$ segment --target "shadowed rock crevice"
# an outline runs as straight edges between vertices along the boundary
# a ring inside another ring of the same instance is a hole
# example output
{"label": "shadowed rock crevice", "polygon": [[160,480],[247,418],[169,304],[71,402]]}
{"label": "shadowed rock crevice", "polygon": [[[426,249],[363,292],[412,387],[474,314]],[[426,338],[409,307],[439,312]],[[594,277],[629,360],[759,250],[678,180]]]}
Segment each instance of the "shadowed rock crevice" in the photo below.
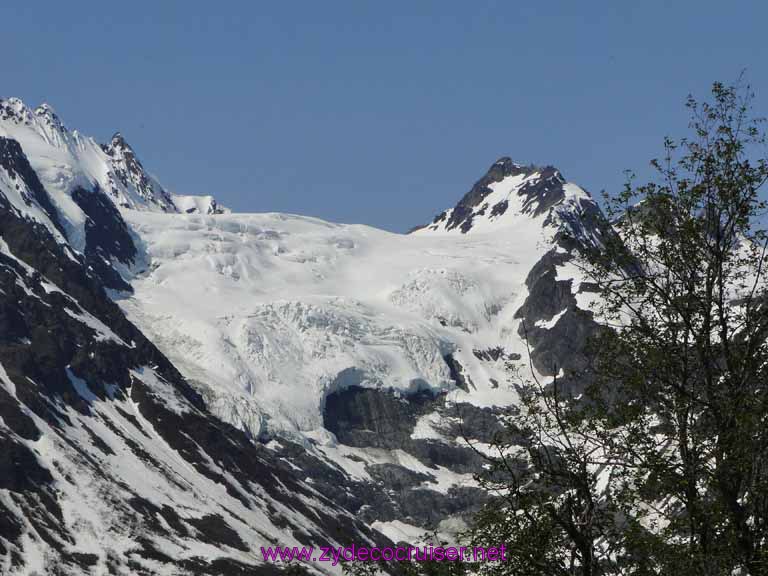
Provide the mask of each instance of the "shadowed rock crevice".
{"label": "shadowed rock crevice", "polygon": [[85,256],[87,265],[95,271],[105,287],[124,291],[133,292],[131,287],[109,263],[114,259],[126,265],[133,264],[137,251],[127,226],[114,204],[97,188],[89,193],[82,188],[75,189],[72,194],[73,199],[86,215],[85,230],[86,239]]}

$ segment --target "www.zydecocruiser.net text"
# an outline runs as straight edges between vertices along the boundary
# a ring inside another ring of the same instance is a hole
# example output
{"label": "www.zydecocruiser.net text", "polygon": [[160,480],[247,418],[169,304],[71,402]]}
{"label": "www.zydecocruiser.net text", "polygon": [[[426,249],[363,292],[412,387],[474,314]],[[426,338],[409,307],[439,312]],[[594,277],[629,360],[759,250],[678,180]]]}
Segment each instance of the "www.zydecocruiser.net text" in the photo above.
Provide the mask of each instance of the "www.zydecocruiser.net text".
{"label": "www.zydecocruiser.net text", "polygon": [[505,561],[506,548],[503,544],[497,547],[469,547],[418,546],[376,547],[370,548],[365,546],[331,547],[261,547],[261,553],[265,562],[289,562],[293,561],[306,562],[331,562],[334,566],[343,561],[415,561],[419,562],[428,561],[465,561],[469,562],[488,561]]}

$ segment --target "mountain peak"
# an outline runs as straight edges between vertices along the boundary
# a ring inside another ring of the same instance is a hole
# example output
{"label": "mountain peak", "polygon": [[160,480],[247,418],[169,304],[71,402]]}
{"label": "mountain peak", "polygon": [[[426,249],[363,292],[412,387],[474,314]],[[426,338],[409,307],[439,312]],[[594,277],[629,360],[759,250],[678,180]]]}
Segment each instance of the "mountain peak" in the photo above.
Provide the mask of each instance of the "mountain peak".
{"label": "mountain peak", "polygon": [[124,148],[131,149],[130,145],[129,145],[120,131],[116,131],[111,137],[109,146],[116,148]]}
{"label": "mountain peak", "polygon": [[55,128],[60,131],[65,132],[66,130],[58,115],[52,106],[47,103],[43,103],[33,110],[23,102],[20,98],[15,97],[11,97],[6,99],[0,99],[0,120],[9,120],[13,121],[17,124],[31,125],[36,123],[36,119],[42,120],[44,125]]}
{"label": "mountain peak", "polygon": [[569,186],[585,196],[590,196],[578,187],[567,182],[558,169],[553,166],[540,167],[535,165],[518,163],[505,155],[492,164],[487,171],[461,199],[454,208],[438,214],[430,224],[417,230],[450,232],[454,230],[465,234],[477,228],[489,229],[513,224],[515,215],[535,219],[547,213],[556,205],[565,201]]}
{"label": "mountain peak", "polygon": [[133,148],[128,143],[120,131],[116,131],[112,136],[109,143],[105,145],[102,145],[102,149],[110,156],[114,157],[119,155],[120,156],[130,155],[133,161],[138,163]]}
{"label": "mountain peak", "polygon": [[39,118],[49,127],[63,133],[67,132],[67,129],[52,106],[47,103],[43,103],[35,109],[34,113]]}
{"label": "mountain peak", "polygon": [[503,178],[503,177],[516,175],[524,173],[529,167],[515,162],[509,156],[503,156],[491,165],[486,174],[486,176],[499,180]]}
{"label": "mountain peak", "polygon": [[0,99],[0,120],[11,120],[18,124],[31,124],[33,116],[31,111],[20,98],[14,97],[10,97],[6,99]]}
{"label": "mountain peak", "polygon": [[112,170],[114,177],[110,177],[110,184],[109,188],[113,196],[118,199],[118,204],[124,207],[135,207],[147,203],[156,205],[164,211],[177,211],[170,196],[146,171],[132,148],[119,131],[114,133],[109,143],[101,145],[102,150],[110,158]]}
{"label": "mountain peak", "polygon": [[39,116],[54,118],[59,118],[55,110],[51,105],[46,102],[41,103],[35,110],[35,114]]}
{"label": "mountain peak", "polygon": [[34,109],[30,108],[20,98],[12,97],[4,100],[0,99],[0,129],[5,135],[21,141],[27,136],[32,135],[33,139],[39,138],[51,145],[58,148],[63,148],[71,144],[71,136],[55,111],[49,104],[44,103]]}
{"label": "mountain peak", "polygon": [[71,195],[79,188],[101,190],[118,207],[141,210],[171,212],[179,211],[212,214],[224,213],[228,209],[217,204],[211,196],[174,198],[145,168],[134,150],[120,131],[115,132],[107,143],[100,143],[74,130],[70,132],[53,106],[45,102],[32,109],[16,96],[4,99],[0,98],[0,136],[17,141],[25,151],[33,151],[30,160],[47,189]]}

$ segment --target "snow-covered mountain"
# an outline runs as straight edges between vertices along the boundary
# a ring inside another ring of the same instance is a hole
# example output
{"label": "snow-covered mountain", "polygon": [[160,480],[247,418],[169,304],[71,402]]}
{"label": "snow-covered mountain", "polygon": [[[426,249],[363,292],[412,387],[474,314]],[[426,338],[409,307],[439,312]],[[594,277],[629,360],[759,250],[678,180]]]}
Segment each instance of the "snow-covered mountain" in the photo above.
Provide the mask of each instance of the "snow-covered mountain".
{"label": "snow-covered mountain", "polygon": [[[145,244],[149,266],[132,280],[134,295],[118,300],[133,320],[160,346],[191,381],[198,382],[221,417],[249,431],[253,436],[316,433],[323,428],[323,410],[327,396],[352,386],[393,390],[405,396],[422,391],[451,392],[453,399],[483,406],[506,405],[516,400],[505,361],[488,362],[473,352],[499,348],[510,356],[522,356],[526,350],[519,333],[525,303],[531,325],[555,324],[566,311],[556,301],[545,302],[552,310],[532,310],[526,277],[545,258],[560,261],[566,253],[557,241],[566,231],[596,241],[581,225],[581,214],[597,208],[584,190],[565,182],[555,170],[521,172],[506,158],[493,165],[489,175],[505,169],[484,199],[506,203],[508,211],[485,215],[480,207],[461,220],[450,219],[469,205],[465,197],[457,208],[436,218],[438,223],[404,236],[367,227],[334,224],[311,218],[281,214],[186,216],[127,211],[123,216]],[[455,366],[461,365],[471,383],[457,388]],[[547,191],[539,195],[532,192],[539,185]]]}
{"label": "snow-covered mountain", "polygon": [[587,308],[592,296],[569,261],[574,250],[601,244],[602,214],[588,194],[554,169],[523,166],[502,157],[456,205],[409,235],[285,214],[232,214],[210,197],[174,196],[147,173],[134,151],[118,133],[106,146],[66,128],[48,105],[32,110],[17,99],[0,101],[0,283],[0,444],[11,457],[0,461],[0,506],[11,520],[0,526],[0,551],[7,553],[9,573],[45,572],[44,562],[59,563],[66,574],[142,569],[147,573],[222,573],[260,564],[260,545],[401,539],[412,542],[428,527],[451,533],[484,501],[471,476],[483,462],[466,440],[482,451],[498,428],[497,415],[516,403],[516,384],[531,347],[533,365],[542,376],[561,370],[566,378],[584,366],[583,342],[595,327]]}

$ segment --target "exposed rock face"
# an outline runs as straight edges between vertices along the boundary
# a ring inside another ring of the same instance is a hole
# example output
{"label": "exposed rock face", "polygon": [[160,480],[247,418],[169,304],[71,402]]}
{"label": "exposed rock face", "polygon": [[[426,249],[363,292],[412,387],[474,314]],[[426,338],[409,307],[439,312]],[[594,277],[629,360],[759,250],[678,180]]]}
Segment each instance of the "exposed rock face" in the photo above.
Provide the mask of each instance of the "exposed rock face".
{"label": "exposed rock face", "polygon": [[57,229],[62,230],[56,210],[34,171],[31,167],[18,142],[14,140],[0,137],[0,166],[4,169],[16,191],[20,193],[21,198],[26,205],[31,206],[33,202],[40,207]]}
{"label": "exposed rock face", "polygon": [[[510,207],[510,200],[505,198],[487,201],[494,191],[494,186],[512,177],[519,177],[519,182],[515,191],[516,200],[519,205],[519,213],[536,217],[546,213],[553,207],[564,200],[565,194],[563,186],[566,182],[558,170],[550,166],[542,168],[517,164],[508,157],[503,157],[496,161],[487,172],[457,204],[453,209],[439,213],[427,228],[449,231],[457,230],[465,234],[472,230],[476,219],[486,219],[495,220],[504,215]],[[421,226],[415,230],[426,228]]]}
{"label": "exposed rock face", "polygon": [[[591,311],[579,308],[576,293],[587,293],[591,291],[588,283],[584,282],[575,287],[575,278],[558,279],[558,268],[570,263],[574,256],[572,252],[564,251],[560,246],[547,252],[533,268],[526,279],[529,294],[515,316],[519,319],[518,334],[531,346],[530,359],[537,372],[547,377],[558,376],[563,384],[568,384],[576,394],[590,381],[591,355],[589,351],[589,343],[601,330]],[[571,235],[559,243],[565,244],[574,250],[580,250],[580,245]]]}
{"label": "exposed rock face", "polygon": [[33,123],[33,117],[32,113],[19,98],[9,98],[7,99],[0,99],[0,120],[29,125]]}
{"label": "exposed rock face", "polygon": [[[468,232],[472,227],[472,223],[475,212],[482,216],[487,208],[477,209],[492,191],[488,184],[501,182],[508,177],[526,173],[526,168],[513,162],[510,158],[505,157],[500,159],[491,166],[488,171],[459,202],[450,214],[444,212],[436,217],[433,223],[445,221],[445,229],[450,230],[458,228],[464,233]],[[502,201],[491,207],[491,213],[501,215],[506,211],[507,207],[506,201]]]}
{"label": "exposed rock face", "polygon": [[105,287],[123,291],[132,291],[131,287],[120,275],[111,264],[114,260],[126,266],[132,266],[138,252],[127,227],[116,207],[97,189],[89,193],[80,187],[73,191],[72,198],[88,217],[85,223],[85,247],[84,254],[88,265],[101,280]]}
{"label": "exposed rock face", "polygon": [[[441,466],[458,473],[472,473],[476,471],[480,458],[467,445],[453,444],[434,439],[414,438],[414,431],[419,418],[437,412],[447,418],[442,424],[448,433],[459,435],[457,427],[463,426],[462,431],[469,438],[488,438],[488,428],[494,429],[495,422],[476,418],[478,408],[470,405],[453,406],[446,403],[445,395],[433,396],[428,393],[420,393],[405,397],[397,396],[393,391],[352,387],[328,396],[324,413],[324,426],[335,435],[339,442],[351,446],[366,448],[380,448],[394,450],[402,450],[420,458],[430,467]],[[476,417],[463,422],[456,422],[456,415],[469,413]]]}
{"label": "exposed rock face", "polygon": [[472,381],[471,376],[467,373],[462,365],[452,354],[449,354],[444,357],[450,371],[451,378],[457,386],[466,392],[469,392],[471,387],[476,389]]}
{"label": "exposed rock face", "polygon": [[384,448],[402,448],[410,442],[410,436],[418,418],[429,410],[434,401],[429,393],[418,394],[407,398],[397,396],[393,393],[369,388],[351,386],[340,392],[331,394],[327,397],[323,415],[325,428],[334,434],[339,441],[350,446]]}
{"label": "exposed rock face", "polygon": [[[334,434],[339,442],[356,448],[401,451],[425,464],[423,471],[414,471],[401,464],[389,463],[366,464],[366,470],[374,480],[374,485],[366,484],[367,500],[355,511],[369,522],[400,520],[431,530],[438,528],[439,523],[453,515],[469,520],[487,499],[487,495],[477,487],[468,486],[439,491],[436,486],[446,470],[459,475],[470,475],[479,470],[484,459],[463,442],[448,442],[447,438],[465,437],[473,440],[486,441],[500,426],[492,410],[483,410],[470,405],[451,405],[445,395],[433,396],[427,392],[404,397],[391,391],[351,387],[328,396],[324,412],[325,427]],[[434,413],[444,428],[446,440],[414,437],[418,419]]]}
{"label": "exposed rock face", "polygon": [[[113,173],[110,177],[110,191],[114,197],[119,198],[121,195],[118,183],[125,188],[132,189],[144,200],[149,203],[158,205],[163,211],[175,211],[175,206],[170,195],[148,176],[133,150],[119,132],[114,134],[109,144],[102,147],[104,151],[112,160]],[[122,202],[123,207],[130,207],[128,203]]]}

